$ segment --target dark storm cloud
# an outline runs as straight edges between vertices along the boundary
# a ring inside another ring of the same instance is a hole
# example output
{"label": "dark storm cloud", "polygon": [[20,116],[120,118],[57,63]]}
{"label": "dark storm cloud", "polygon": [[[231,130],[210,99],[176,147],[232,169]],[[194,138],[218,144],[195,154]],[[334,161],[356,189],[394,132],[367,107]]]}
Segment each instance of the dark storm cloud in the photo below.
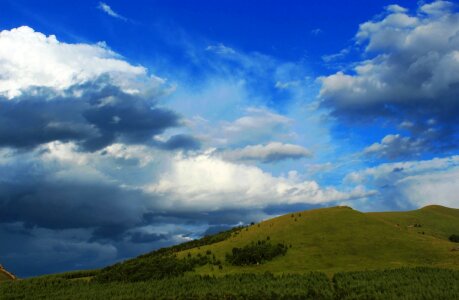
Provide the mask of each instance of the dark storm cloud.
{"label": "dark storm cloud", "polygon": [[201,145],[199,141],[193,137],[189,135],[183,134],[179,134],[173,136],[168,139],[165,143],[161,144],[161,148],[168,150],[185,149],[193,150],[198,149],[199,149]]}
{"label": "dark storm cloud", "polygon": [[17,222],[23,222],[29,226],[36,226],[51,229],[96,228],[95,235],[100,236],[116,236],[121,229],[132,226],[141,221],[142,212],[145,205],[146,196],[138,191],[127,190],[113,184],[98,182],[80,182],[76,179],[71,182],[64,182],[57,180],[36,180],[30,183],[25,176],[22,183],[12,183],[7,180],[0,181],[0,223]]}
{"label": "dark storm cloud", "polygon": [[383,19],[362,23],[356,38],[358,46],[364,45],[366,59],[357,63],[353,73],[347,74],[341,72],[321,78],[322,83],[321,96],[323,106],[330,109],[333,115],[340,121],[363,124],[389,121],[397,131],[405,132],[405,136],[400,136],[389,143],[380,142],[379,153],[373,152],[376,156],[394,158],[414,154],[419,154],[425,151],[439,152],[458,147],[459,101],[459,14],[455,11],[456,7],[450,2],[437,1],[430,4],[421,4],[417,12],[412,14],[402,11],[394,11],[389,8]]}
{"label": "dark storm cloud", "polygon": [[149,243],[156,242],[160,240],[163,240],[167,238],[167,235],[154,233],[147,233],[139,232],[135,232],[131,234],[131,236],[130,241],[134,243]]}
{"label": "dark storm cloud", "polygon": [[115,142],[120,142],[128,144],[146,144],[159,147],[168,150],[198,148],[199,144],[193,137],[182,135],[174,136],[164,144],[153,142],[152,138],[156,135],[163,133],[168,128],[180,126],[180,117],[172,111],[156,107],[154,100],[145,98],[144,96],[127,94],[118,88],[107,83],[106,79],[102,78],[97,81],[72,87],[62,93],[57,94],[49,89],[40,88],[32,89],[22,95],[11,100],[0,97],[0,147],[5,146],[19,148],[32,148],[44,143],[55,141],[73,141],[78,143],[82,150],[94,151],[105,147]]}

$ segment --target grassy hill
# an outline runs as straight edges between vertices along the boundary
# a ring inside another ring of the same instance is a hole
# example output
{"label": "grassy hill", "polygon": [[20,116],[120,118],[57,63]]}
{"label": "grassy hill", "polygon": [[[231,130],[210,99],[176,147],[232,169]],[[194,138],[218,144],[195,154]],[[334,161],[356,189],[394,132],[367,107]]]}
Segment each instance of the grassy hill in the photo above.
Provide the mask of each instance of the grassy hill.
{"label": "grassy hill", "polygon": [[222,271],[208,265],[196,269],[198,274],[221,274],[247,272],[300,273],[308,271],[322,271],[328,274],[339,272],[412,266],[428,266],[454,268],[459,268],[459,251],[451,251],[456,245],[447,240],[451,234],[459,233],[459,210],[438,206],[430,206],[415,211],[378,213],[362,213],[347,207],[337,207],[304,211],[279,217],[249,226],[221,242],[180,252],[178,256],[196,255],[210,250],[218,259],[225,261],[225,253],[231,253],[232,247],[241,247],[253,241],[270,239],[273,243],[279,242],[291,245],[286,255],[261,265],[240,267],[224,264]]}
{"label": "grassy hill", "polygon": [[[459,210],[438,206],[430,206],[418,210],[405,212],[363,213],[347,207],[336,207],[312,210],[288,214],[259,223],[225,232],[198,240],[159,250],[104,269],[95,277],[104,282],[116,280],[121,281],[134,281],[152,278],[159,279],[163,276],[191,274],[219,276],[243,273],[303,274],[312,271],[319,271],[331,276],[338,272],[389,269],[420,266],[459,269],[459,251],[458,244],[449,241],[448,236],[459,233]],[[254,255],[276,252],[275,246],[287,247],[287,252],[270,259],[259,258],[254,264],[237,264],[227,258],[234,251],[252,245],[249,251]],[[265,247],[256,254],[257,247]]]}
{"label": "grassy hill", "polygon": [[[332,299],[456,299],[459,292],[459,250],[459,244],[449,241],[449,236],[459,233],[459,210],[438,206],[429,206],[418,210],[405,212],[362,213],[347,207],[337,207],[303,211],[274,218],[260,223],[234,229],[171,247],[158,250],[99,270],[71,272],[0,284],[0,293],[6,299],[136,299],[140,298],[151,299]],[[240,252],[264,255],[259,264],[236,265],[226,257]],[[273,258],[267,254],[278,254]]]}

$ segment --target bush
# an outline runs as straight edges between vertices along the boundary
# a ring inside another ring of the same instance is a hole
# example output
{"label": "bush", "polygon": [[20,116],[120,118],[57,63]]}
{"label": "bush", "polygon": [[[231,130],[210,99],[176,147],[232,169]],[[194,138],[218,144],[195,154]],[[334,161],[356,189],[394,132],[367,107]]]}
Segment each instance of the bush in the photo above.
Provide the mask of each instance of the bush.
{"label": "bush", "polygon": [[179,259],[174,255],[152,257],[148,259],[136,260],[132,260],[121,263],[102,269],[94,278],[94,280],[100,283],[113,282],[129,282],[144,281],[152,279],[161,279],[182,276],[186,272],[194,270],[195,266],[206,265],[209,261],[208,256],[201,256],[198,252],[198,257]]}
{"label": "bush", "polygon": [[286,254],[288,247],[281,243],[274,245],[269,242],[263,240],[255,243],[252,243],[241,248],[233,248],[232,253],[226,255],[226,259],[230,264],[239,266],[261,264],[272,259],[277,256]]}
{"label": "bush", "polygon": [[459,235],[457,234],[452,234],[449,238],[450,241],[452,242],[459,243]]}

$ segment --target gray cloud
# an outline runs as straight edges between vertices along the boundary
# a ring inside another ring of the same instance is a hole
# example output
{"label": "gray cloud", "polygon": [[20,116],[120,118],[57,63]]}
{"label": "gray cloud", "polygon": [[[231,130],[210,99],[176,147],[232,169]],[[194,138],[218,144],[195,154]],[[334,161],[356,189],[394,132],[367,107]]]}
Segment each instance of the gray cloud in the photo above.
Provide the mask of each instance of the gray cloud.
{"label": "gray cloud", "polygon": [[221,152],[220,156],[221,155],[224,159],[236,161],[260,161],[266,163],[281,161],[281,160],[294,159],[307,158],[312,156],[312,153],[307,149],[303,147],[297,145],[289,144],[285,144],[277,142],[270,142],[272,143],[257,145],[250,145],[240,149],[229,150]]}
{"label": "gray cloud", "polygon": [[165,142],[161,144],[160,143],[161,148],[168,150],[182,149],[186,149],[195,150],[200,148],[201,147],[201,143],[197,139],[192,136],[184,134],[178,134],[171,137]]}
{"label": "gray cloud", "polygon": [[173,137],[165,143],[154,142],[152,138],[156,135],[163,133],[168,128],[180,126],[180,117],[172,111],[156,107],[155,100],[141,95],[131,95],[108,83],[108,78],[101,78],[97,81],[72,87],[62,93],[57,93],[50,89],[32,89],[11,100],[0,97],[0,146],[5,146],[19,148],[32,148],[42,144],[54,141],[75,141],[81,146],[82,150],[93,151],[101,149],[113,143],[118,142],[129,144],[147,144],[169,150],[188,148],[194,149],[199,148],[199,142],[190,136],[179,135]]}
{"label": "gray cloud", "polygon": [[398,134],[387,135],[383,138],[380,143],[375,143],[365,148],[363,152],[365,155],[374,156],[381,158],[385,158],[394,159],[406,157],[415,156],[419,154],[424,149],[425,145],[423,140],[415,140],[409,137],[404,137]]}
{"label": "gray cloud", "polygon": [[151,233],[137,232],[135,232],[131,234],[131,239],[130,237],[131,242],[136,243],[149,243],[156,242],[160,240],[163,240],[167,238],[167,236],[163,234]]}
{"label": "gray cloud", "polygon": [[379,118],[392,121],[394,125],[409,121],[414,126],[407,128],[411,145],[419,140],[423,141],[424,151],[436,151],[458,147],[457,138],[459,115],[459,51],[459,13],[455,12],[455,5],[449,2],[439,1],[420,6],[417,13],[411,14],[399,6],[389,6],[386,15],[380,19],[361,24],[356,37],[357,44],[365,46],[365,55],[369,58],[357,63],[352,74],[340,72],[320,79],[322,83],[321,93],[322,105],[330,109],[339,120],[354,123],[369,123]]}
{"label": "gray cloud", "polygon": [[[39,175],[45,179],[23,177],[20,183],[12,183],[5,178],[0,181],[0,222],[23,222],[29,225],[53,229],[86,228],[102,228],[122,226],[128,227],[141,222],[142,212],[145,206],[146,198],[141,192],[134,190],[127,190],[106,182],[97,182],[83,181],[73,178],[66,180],[46,179],[47,173]],[[101,235],[103,231],[96,234]]]}

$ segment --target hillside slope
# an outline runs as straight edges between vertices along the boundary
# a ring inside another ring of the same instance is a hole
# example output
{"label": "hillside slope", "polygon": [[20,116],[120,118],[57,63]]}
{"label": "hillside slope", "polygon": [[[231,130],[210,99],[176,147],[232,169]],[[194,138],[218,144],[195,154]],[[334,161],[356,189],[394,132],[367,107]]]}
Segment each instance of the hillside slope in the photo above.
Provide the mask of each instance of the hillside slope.
{"label": "hillside slope", "polygon": [[14,280],[17,278],[13,274],[9,272],[0,264],[0,282],[5,281],[9,281]]}
{"label": "hillside slope", "polygon": [[215,273],[256,272],[293,273],[311,271],[323,271],[330,274],[335,272],[371,269],[393,268],[405,266],[427,266],[459,268],[459,251],[450,251],[457,245],[448,241],[448,236],[454,233],[459,233],[459,210],[436,206],[430,206],[415,211],[387,213],[362,213],[347,207],[337,207],[312,210],[286,215],[250,226],[222,242],[181,252],[180,255],[203,253],[209,250],[224,262],[226,253],[231,253],[232,247],[241,247],[253,241],[270,239],[274,243],[281,242],[292,246],[285,256],[277,258],[263,265],[242,267],[226,264],[222,271],[207,265],[199,268],[198,273]]}
{"label": "hillside slope", "polygon": [[[405,212],[363,213],[347,207],[335,207],[311,210],[285,215],[243,228],[238,228],[212,236],[153,252],[104,269],[95,276],[99,282],[120,281],[137,281],[153,278],[157,279],[184,274],[214,275],[218,276],[237,273],[261,273],[270,272],[275,274],[292,273],[307,273],[311,271],[319,271],[331,275],[342,272],[421,266],[459,269],[459,244],[449,241],[448,237],[453,234],[459,234],[459,210],[436,206],[430,206],[418,210]],[[245,253],[244,258],[235,264],[234,253],[239,253],[246,245],[251,245]],[[227,256],[232,254],[233,258],[228,261]],[[247,260],[250,255],[253,259]]]}

